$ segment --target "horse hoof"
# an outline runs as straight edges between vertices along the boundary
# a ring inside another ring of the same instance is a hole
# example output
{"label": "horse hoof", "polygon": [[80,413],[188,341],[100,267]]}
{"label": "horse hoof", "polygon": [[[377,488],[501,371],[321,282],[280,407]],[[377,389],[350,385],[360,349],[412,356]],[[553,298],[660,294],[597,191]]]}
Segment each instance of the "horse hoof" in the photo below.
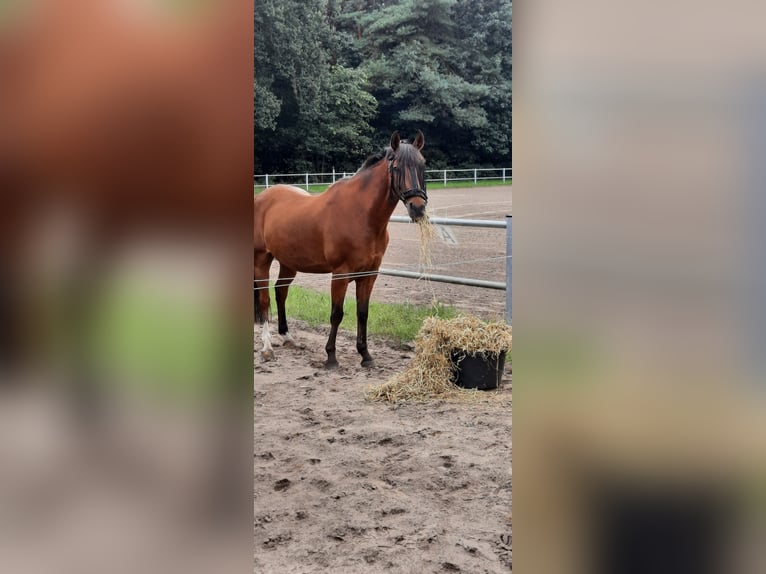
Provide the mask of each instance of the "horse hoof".
{"label": "horse hoof", "polygon": [[366,368],[370,368],[375,366],[375,362],[372,358],[368,360],[363,360],[362,359],[361,366]]}
{"label": "horse hoof", "polygon": [[327,361],[325,364],[325,368],[328,370],[333,370],[338,368],[338,364],[337,361],[332,361],[334,362]]}
{"label": "horse hoof", "polygon": [[274,359],[274,352],[269,350],[270,351],[262,351],[261,353],[261,357],[263,361],[269,361],[273,359]]}

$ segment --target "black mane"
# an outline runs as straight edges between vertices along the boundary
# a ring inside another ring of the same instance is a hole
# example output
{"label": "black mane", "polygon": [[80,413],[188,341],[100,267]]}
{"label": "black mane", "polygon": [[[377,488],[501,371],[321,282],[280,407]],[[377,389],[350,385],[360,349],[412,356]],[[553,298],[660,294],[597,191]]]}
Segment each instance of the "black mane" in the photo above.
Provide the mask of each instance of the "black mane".
{"label": "black mane", "polygon": [[375,165],[387,157],[387,149],[383,149],[371,155],[365,160],[360,169],[360,171],[367,169]]}
{"label": "black mane", "polygon": [[[376,165],[381,161],[385,159],[391,159],[392,155],[391,147],[387,147],[369,156],[360,167],[359,172],[366,170]],[[397,152],[397,153],[402,160],[416,161],[415,160],[416,149],[406,140],[402,140]]]}

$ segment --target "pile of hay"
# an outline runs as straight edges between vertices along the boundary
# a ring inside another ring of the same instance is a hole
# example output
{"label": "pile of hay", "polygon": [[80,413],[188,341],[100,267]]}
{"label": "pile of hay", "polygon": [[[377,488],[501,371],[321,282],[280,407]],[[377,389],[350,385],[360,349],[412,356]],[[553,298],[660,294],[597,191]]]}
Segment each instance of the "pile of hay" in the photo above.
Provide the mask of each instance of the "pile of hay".
{"label": "pile of hay", "polygon": [[460,388],[453,383],[453,364],[450,358],[451,352],[458,349],[471,356],[483,353],[494,354],[512,350],[512,328],[501,322],[485,322],[474,316],[467,315],[448,320],[431,317],[425,320],[415,342],[416,356],[404,371],[380,385],[369,388],[366,393],[367,400],[397,402],[423,402],[434,399],[476,402],[510,402],[507,393],[501,396],[494,392]]}

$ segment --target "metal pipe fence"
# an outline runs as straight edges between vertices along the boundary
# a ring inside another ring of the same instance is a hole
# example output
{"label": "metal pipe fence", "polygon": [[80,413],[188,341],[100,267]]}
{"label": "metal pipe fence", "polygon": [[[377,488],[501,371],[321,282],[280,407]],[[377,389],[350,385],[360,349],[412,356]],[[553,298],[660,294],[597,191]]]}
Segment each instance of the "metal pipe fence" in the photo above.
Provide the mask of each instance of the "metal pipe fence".
{"label": "metal pipe fence", "polygon": [[[454,276],[449,276],[384,268],[378,270],[379,275],[384,275],[418,279],[426,279],[431,281],[502,290],[506,291],[506,307],[505,318],[508,325],[512,325],[512,215],[506,215],[506,221],[460,219],[435,217],[430,219],[431,224],[491,228],[506,228],[506,275],[505,282],[499,282]],[[392,216],[390,221],[396,223],[410,223],[410,218],[403,216]]]}
{"label": "metal pipe fence", "polygon": [[[506,229],[506,252],[505,256],[506,264],[505,282],[491,281],[455,276],[450,276],[397,269],[381,268],[376,271],[371,270],[348,274],[347,277],[353,278],[375,274],[416,279],[426,279],[432,281],[499,290],[504,290],[506,299],[505,320],[508,325],[512,325],[512,215],[506,215],[505,221],[444,218],[438,217],[430,218],[431,223],[438,225],[451,225],[455,226]],[[389,222],[398,223],[411,223],[410,217],[402,216],[392,216]],[[261,287],[253,286],[256,290],[269,287]]]}
{"label": "metal pipe fence", "polygon": [[[506,183],[512,180],[512,168],[508,167],[501,168],[476,168],[454,169],[426,170],[426,183],[441,184],[446,187],[449,182],[464,182],[471,185],[476,185],[481,181],[497,181],[501,183]],[[354,172],[343,172],[334,170],[330,172],[304,173],[272,174],[254,174],[254,188],[262,189],[278,183],[294,185],[310,190],[310,185],[330,185],[339,179],[354,175]]]}
{"label": "metal pipe fence", "polygon": [[506,290],[506,286],[504,282],[499,282],[476,279],[459,277],[416,272],[383,268],[379,268],[378,274],[383,275],[416,279],[426,279],[430,281],[485,288],[501,290]]}
{"label": "metal pipe fence", "polygon": [[[450,225],[468,227],[475,227],[492,228],[505,229],[507,225],[505,221],[493,220],[458,219],[453,218],[433,217],[429,217],[430,223],[438,225]],[[402,223],[410,223],[411,219],[406,216],[391,216],[389,222]]]}

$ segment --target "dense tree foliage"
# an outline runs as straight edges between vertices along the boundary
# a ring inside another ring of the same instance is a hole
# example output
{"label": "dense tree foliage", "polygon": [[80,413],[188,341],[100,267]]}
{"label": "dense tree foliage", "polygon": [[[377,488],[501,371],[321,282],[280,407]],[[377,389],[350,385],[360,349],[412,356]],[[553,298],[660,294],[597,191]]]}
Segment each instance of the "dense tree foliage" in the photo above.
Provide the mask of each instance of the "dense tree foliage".
{"label": "dense tree foliage", "polygon": [[512,0],[255,0],[255,166],[256,172],[355,170],[364,157],[385,142],[395,128],[408,135],[421,128],[427,136],[429,166],[511,165],[511,46]]}
{"label": "dense tree foliage", "polygon": [[366,88],[366,80],[362,69],[347,66],[333,55],[337,42],[328,18],[328,0],[257,0],[255,6],[255,76],[254,99],[255,121],[255,171],[310,170],[328,168],[348,162],[350,157],[363,157],[372,147],[370,122],[375,114],[376,102]]}

